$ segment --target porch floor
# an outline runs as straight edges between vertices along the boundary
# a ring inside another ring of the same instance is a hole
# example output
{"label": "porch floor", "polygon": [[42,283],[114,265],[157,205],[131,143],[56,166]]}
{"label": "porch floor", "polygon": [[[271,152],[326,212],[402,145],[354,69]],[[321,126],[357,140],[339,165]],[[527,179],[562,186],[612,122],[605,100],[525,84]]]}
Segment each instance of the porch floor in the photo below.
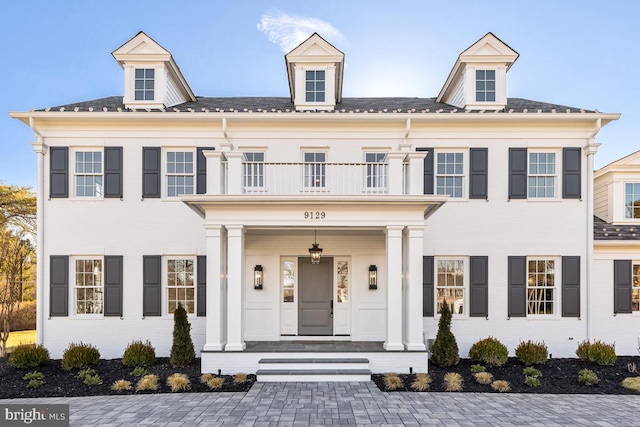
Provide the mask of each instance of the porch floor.
{"label": "porch floor", "polygon": [[342,341],[321,341],[317,340],[301,341],[264,341],[246,342],[246,348],[243,352],[276,353],[302,353],[306,352],[313,353],[321,352],[342,353],[353,353],[364,352],[368,353],[375,352],[387,352],[383,347],[383,342],[376,342],[364,341],[360,342]]}

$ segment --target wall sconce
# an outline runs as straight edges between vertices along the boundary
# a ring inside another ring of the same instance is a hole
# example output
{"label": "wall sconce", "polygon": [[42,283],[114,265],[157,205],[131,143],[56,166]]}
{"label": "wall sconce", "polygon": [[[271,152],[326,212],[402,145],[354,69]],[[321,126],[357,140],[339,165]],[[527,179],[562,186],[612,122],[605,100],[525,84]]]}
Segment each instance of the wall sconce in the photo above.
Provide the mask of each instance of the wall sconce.
{"label": "wall sconce", "polygon": [[308,249],[311,259],[311,263],[316,265],[320,263],[320,260],[323,249],[319,247],[319,244],[317,244],[316,233],[315,229],[314,231],[314,243],[313,243],[311,248]]}
{"label": "wall sconce", "polygon": [[370,265],[369,268],[369,290],[373,290],[377,289],[377,266],[375,265]]}
{"label": "wall sconce", "polygon": [[263,288],[263,269],[261,265],[256,265],[254,268],[254,289],[258,290],[262,290]]}

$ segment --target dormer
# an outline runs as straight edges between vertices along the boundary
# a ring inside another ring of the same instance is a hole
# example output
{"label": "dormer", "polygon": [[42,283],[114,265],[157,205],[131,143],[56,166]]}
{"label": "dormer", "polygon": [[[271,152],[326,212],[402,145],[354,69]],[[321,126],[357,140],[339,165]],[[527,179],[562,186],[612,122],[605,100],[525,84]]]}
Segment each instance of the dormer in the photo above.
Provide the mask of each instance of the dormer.
{"label": "dormer", "polygon": [[501,110],[507,105],[506,86],[506,73],[520,55],[516,52],[490,32],[460,54],[437,98],[437,102],[441,102],[469,110]]}
{"label": "dormer", "polygon": [[341,102],[344,64],[344,54],[317,34],[316,32],[305,41],[285,55],[291,99],[297,110],[320,110],[331,111]]}
{"label": "dormer", "polygon": [[124,69],[124,103],[126,108],[151,109],[157,109],[169,107],[189,101],[195,101],[196,98],[169,51],[164,48],[143,32],[139,32],[138,34],[114,51],[112,55]]}
{"label": "dormer", "polygon": [[594,173],[594,214],[609,223],[618,224],[640,224],[640,150],[601,168]]}

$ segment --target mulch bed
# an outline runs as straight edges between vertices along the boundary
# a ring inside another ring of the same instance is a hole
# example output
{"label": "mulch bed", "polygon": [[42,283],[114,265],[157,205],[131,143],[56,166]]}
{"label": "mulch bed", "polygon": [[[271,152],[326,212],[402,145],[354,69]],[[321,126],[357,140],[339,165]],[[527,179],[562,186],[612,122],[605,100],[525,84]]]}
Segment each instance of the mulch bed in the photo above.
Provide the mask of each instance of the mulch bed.
{"label": "mulch bed", "polygon": [[[168,358],[157,358],[156,364],[146,369],[151,374],[156,374],[159,378],[160,387],[158,391],[147,391],[135,392],[135,386],[140,377],[136,377],[130,374],[133,368],[122,365],[121,359],[101,360],[97,365],[92,367],[102,379],[102,385],[85,385],[82,379],[78,378],[78,370],[64,371],[60,366],[60,360],[51,360],[47,365],[30,369],[17,369],[10,366],[7,358],[0,358],[0,399],[14,398],[67,397],[103,395],[165,393],[171,393],[170,387],[166,385],[167,378],[174,373],[182,373],[187,375],[191,382],[191,388],[188,392],[247,392],[256,381],[255,375],[248,375],[248,381],[243,384],[234,384],[232,376],[222,375],[226,381],[220,390],[210,390],[207,385],[200,382],[200,358],[187,367],[177,368],[172,368]],[[28,381],[22,379],[25,374],[34,371],[41,372],[45,376],[43,385],[37,388],[27,388]],[[133,389],[129,391],[117,392],[110,389],[115,381],[121,379],[131,381]]]}
{"label": "mulch bed", "polygon": [[[533,366],[542,373],[540,387],[530,387],[524,383],[525,377],[522,372],[525,366],[515,358],[509,358],[506,364],[500,367],[487,368],[487,372],[493,374],[495,380],[505,380],[511,383],[511,393],[546,393],[569,394],[638,394],[622,387],[621,382],[626,378],[640,375],[636,373],[630,373],[628,369],[628,363],[636,363],[640,371],[640,357],[618,357],[616,363],[612,366],[600,366],[583,362],[576,358],[568,358],[550,359],[545,364]],[[461,359],[458,365],[449,368],[439,367],[430,363],[429,371],[432,381],[429,391],[441,392],[445,390],[443,383],[444,375],[449,372],[456,372],[462,375],[464,382],[463,392],[469,392],[498,393],[488,385],[483,385],[476,382],[471,372],[472,362],[468,359]],[[579,371],[586,368],[593,371],[597,374],[600,381],[597,385],[588,386],[581,384],[577,381]],[[403,379],[404,387],[394,391],[413,391],[410,387],[411,382],[415,379],[415,375],[399,375]],[[392,391],[385,388],[383,375],[373,374],[372,379],[381,391]]]}

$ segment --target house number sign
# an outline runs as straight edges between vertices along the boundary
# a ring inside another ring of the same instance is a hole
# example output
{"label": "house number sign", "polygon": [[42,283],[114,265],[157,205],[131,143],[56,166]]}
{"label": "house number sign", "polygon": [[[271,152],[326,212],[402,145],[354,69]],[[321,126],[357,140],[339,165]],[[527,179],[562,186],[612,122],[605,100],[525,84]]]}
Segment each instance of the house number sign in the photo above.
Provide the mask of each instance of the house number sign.
{"label": "house number sign", "polygon": [[304,219],[315,220],[320,220],[325,219],[326,215],[324,211],[305,211],[304,214]]}

